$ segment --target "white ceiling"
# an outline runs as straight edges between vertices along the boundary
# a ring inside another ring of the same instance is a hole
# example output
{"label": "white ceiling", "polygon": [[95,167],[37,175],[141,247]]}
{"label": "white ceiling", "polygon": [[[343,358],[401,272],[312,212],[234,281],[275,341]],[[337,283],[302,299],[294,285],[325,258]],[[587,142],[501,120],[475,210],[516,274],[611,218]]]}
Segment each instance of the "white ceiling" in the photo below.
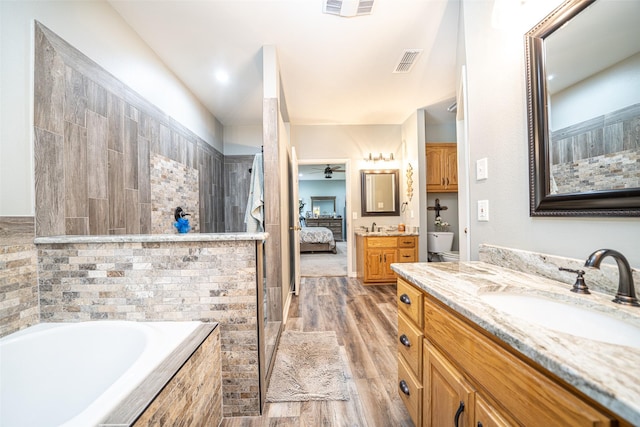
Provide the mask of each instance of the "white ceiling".
{"label": "white ceiling", "polygon": [[[455,0],[375,0],[372,15],[347,18],[322,13],[322,0],[108,0],[112,6],[223,125],[258,125],[262,123],[262,45],[274,45],[277,49],[282,81],[290,123],[298,124],[399,124],[405,121],[415,110],[455,98],[455,68],[459,2]],[[411,71],[406,74],[392,73],[405,49],[424,49]],[[230,73],[227,85],[217,82],[215,74],[220,69]]]}

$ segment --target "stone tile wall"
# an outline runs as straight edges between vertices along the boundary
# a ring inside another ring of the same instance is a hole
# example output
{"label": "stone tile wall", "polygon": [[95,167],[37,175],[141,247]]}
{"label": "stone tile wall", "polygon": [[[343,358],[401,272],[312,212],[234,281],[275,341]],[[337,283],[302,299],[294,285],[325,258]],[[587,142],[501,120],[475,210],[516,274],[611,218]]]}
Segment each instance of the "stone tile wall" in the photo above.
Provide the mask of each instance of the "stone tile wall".
{"label": "stone tile wall", "polygon": [[198,178],[198,171],[195,169],[158,154],[152,154],[151,159],[151,234],[171,234],[178,233],[174,225],[174,212],[176,207],[182,207],[185,212],[190,214],[187,218],[191,226],[191,232],[199,232],[199,218],[200,212],[199,207]]}
{"label": "stone tile wall", "polygon": [[0,337],[4,336],[33,325],[39,323],[39,312],[37,274],[37,251],[33,243],[34,233],[34,217],[0,217]]}
{"label": "stone tile wall", "polygon": [[551,173],[553,180],[551,194],[560,194],[578,192],[588,189],[592,191],[640,187],[640,104],[636,104],[554,132],[551,136]]}
{"label": "stone tile wall", "polygon": [[[179,164],[174,174],[185,168],[197,170],[199,187],[188,189],[199,193],[199,229],[204,232],[224,232],[224,212],[223,155],[202,139],[151,104],[44,26],[35,22],[34,139],[36,236],[70,235],[147,234],[152,232],[152,190],[150,181],[151,155],[162,155]],[[215,138],[222,138],[222,124]]]}
{"label": "stone tile wall", "polygon": [[78,321],[99,319],[195,321],[219,322],[221,333],[223,410],[225,417],[255,415],[260,414],[260,386],[258,321],[260,314],[257,302],[262,294],[257,288],[256,241],[202,241],[189,242],[129,243],[38,244],[41,321]]}
{"label": "stone tile wall", "polygon": [[135,427],[168,425],[175,426],[182,425],[187,426],[216,427],[222,422],[222,415],[221,368],[220,359],[220,328],[216,328],[187,361],[133,425]]}

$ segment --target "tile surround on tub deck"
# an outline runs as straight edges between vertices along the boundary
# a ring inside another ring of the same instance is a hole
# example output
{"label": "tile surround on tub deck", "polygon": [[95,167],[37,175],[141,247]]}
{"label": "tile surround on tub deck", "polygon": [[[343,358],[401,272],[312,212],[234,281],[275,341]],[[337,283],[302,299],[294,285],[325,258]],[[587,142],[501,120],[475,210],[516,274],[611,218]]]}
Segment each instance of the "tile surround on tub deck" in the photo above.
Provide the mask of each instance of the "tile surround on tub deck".
{"label": "tile surround on tub deck", "polygon": [[263,289],[259,286],[263,241],[268,237],[268,233],[239,233],[205,234],[194,233],[182,235],[65,236],[37,238],[41,321],[79,321],[97,319],[199,321],[219,323],[221,336],[223,416],[251,416],[260,414],[260,397],[262,357],[258,324],[263,308],[261,304]]}

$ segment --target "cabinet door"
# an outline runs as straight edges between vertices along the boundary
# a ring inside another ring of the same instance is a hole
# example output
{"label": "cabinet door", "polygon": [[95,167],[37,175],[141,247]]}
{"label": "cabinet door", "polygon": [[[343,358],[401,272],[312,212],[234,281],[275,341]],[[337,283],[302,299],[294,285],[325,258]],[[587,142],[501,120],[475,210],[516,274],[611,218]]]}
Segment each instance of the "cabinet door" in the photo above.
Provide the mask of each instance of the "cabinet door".
{"label": "cabinet door", "polygon": [[377,280],[385,278],[385,267],[383,261],[383,249],[370,249],[370,248],[365,251],[365,281],[372,280]]}
{"label": "cabinet door", "polygon": [[425,339],[423,351],[424,364],[423,369],[423,426],[430,427],[450,426],[459,427],[471,427],[474,419],[475,399],[475,392],[459,371],[452,365]]}
{"label": "cabinet door", "polygon": [[427,190],[436,191],[444,189],[445,165],[443,159],[443,150],[439,148],[431,148],[427,144],[426,152],[427,172],[426,170],[427,180]]}
{"label": "cabinet door", "polygon": [[453,143],[444,143],[440,144],[426,144],[427,178],[427,191],[442,192],[457,192],[458,185],[457,176],[457,144]]}
{"label": "cabinet door", "polygon": [[397,249],[382,249],[383,269],[383,275],[385,279],[395,280],[395,276],[395,272],[390,268],[391,264],[397,262]]}
{"label": "cabinet door", "polygon": [[475,413],[475,420],[472,427],[508,427],[515,424],[508,421],[505,418],[500,412],[478,394],[476,394]]}
{"label": "cabinet door", "polygon": [[450,191],[457,191],[458,186],[458,182],[457,178],[458,176],[457,163],[457,146],[454,146],[447,148],[445,155],[446,172],[445,177],[445,188]]}

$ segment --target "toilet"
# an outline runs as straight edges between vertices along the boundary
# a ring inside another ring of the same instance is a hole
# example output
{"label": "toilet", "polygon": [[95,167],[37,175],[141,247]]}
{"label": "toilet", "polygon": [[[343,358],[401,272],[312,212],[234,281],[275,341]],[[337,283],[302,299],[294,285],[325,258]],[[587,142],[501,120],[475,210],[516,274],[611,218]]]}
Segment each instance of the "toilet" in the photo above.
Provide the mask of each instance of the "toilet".
{"label": "toilet", "polygon": [[459,262],[459,253],[451,250],[452,249],[454,233],[452,232],[427,232],[427,240],[428,260],[432,262]]}

